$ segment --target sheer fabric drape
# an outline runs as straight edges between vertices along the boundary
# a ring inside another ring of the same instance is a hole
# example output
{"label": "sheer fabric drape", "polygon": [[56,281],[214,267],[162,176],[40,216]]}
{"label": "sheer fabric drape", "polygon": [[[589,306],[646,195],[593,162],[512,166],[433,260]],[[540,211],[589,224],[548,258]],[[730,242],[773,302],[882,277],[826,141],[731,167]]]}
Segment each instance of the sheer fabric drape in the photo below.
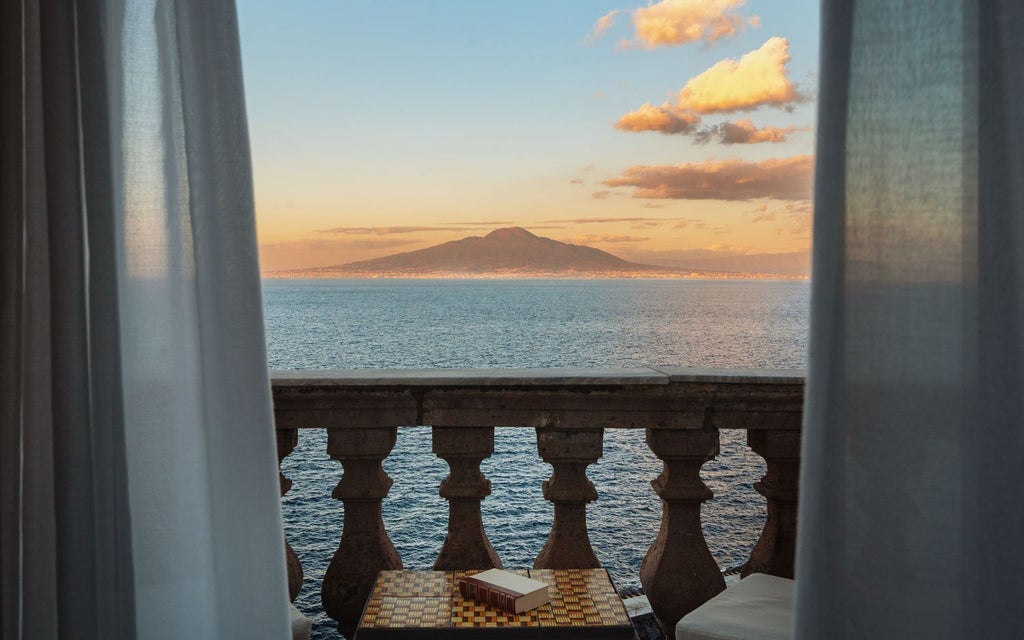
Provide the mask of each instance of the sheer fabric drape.
{"label": "sheer fabric drape", "polygon": [[1020,632],[1019,602],[1024,593],[1024,499],[1018,470],[1024,457],[1024,39],[1024,5],[1016,0],[826,0],[823,4],[822,53],[816,184],[812,329],[806,405],[798,548],[796,622],[798,638],[1015,638]]}
{"label": "sheer fabric drape", "polygon": [[93,2],[23,0],[0,7],[0,67],[4,91],[0,114],[2,177],[0,351],[2,415],[0,421],[2,630],[4,638],[289,638],[284,556],[254,228],[251,176],[234,4],[231,0],[112,0]]}

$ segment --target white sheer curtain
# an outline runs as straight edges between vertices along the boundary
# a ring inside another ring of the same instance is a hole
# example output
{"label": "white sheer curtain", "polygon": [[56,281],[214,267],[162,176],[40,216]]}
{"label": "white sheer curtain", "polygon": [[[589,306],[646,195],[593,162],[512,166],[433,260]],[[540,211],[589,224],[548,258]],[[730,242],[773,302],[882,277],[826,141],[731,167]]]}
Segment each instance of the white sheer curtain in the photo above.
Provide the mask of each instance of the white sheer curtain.
{"label": "white sheer curtain", "polygon": [[234,0],[19,0],[0,7],[2,219],[0,223],[0,412],[0,536],[3,638],[290,638],[282,534],[255,239],[250,166]]}
{"label": "white sheer curtain", "polygon": [[797,638],[1008,638],[1021,636],[1020,602],[1024,599],[1024,495],[1020,473],[1024,450],[1024,3],[1014,0],[824,0],[823,9],[811,343],[806,406],[797,567]]}

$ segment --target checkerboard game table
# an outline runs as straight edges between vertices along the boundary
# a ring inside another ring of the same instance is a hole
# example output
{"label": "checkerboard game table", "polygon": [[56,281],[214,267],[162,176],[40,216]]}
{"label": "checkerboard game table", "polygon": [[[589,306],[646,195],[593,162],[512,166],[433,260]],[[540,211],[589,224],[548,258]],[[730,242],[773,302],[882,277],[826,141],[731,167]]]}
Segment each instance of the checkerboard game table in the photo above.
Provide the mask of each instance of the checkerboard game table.
{"label": "checkerboard game table", "polygon": [[521,614],[513,614],[460,597],[456,581],[460,576],[477,572],[407,571],[383,571],[379,574],[356,631],[355,640],[398,640],[437,639],[466,640],[489,639],[547,640],[552,639],[636,640],[634,627],[605,569],[567,569],[563,570],[523,570],[514,572],[548,584],[552,602]]}

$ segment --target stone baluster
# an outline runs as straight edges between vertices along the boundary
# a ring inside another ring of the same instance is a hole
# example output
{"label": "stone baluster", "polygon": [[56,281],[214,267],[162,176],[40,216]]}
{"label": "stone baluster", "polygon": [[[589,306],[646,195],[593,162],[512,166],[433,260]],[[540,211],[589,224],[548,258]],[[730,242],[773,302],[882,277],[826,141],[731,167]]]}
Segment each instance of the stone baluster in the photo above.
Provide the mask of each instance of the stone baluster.
{"label": "stone baluster", "polygon": [[[280,472],[280,466],[283,459],[291,453],[297,444],[298,438],[298,429],[282,429],[276,431],[276,441],[279,469],[280,494],[282,498],[292,487],[293,482]],[[285,537],[286,560],[289,598],[293,603],[301,589],[304,575],[300,560]]]}
{"label": "stone baluster", "polygon": [[600,566],[589,539],[586,520],[586,504],[596,500],[598,496],[594,484],[586,477],[586,468],[602,456],[603,429],[584,429],[560,430],[537,428],[539,456],[554,468],[551,477],[543,483],[543,493],[545,498],[554,504],[554,517],[549,538],[534,562],[534,569],[592,568]]}
{"label": "stone baluster", "polygon": [[324,576],[322,591],[322,603],[327,614],[339,623],[338,627],[347,637],[351,637],[379,570],[402,569],[402,563],[398,553],[386,532],[382,517],[382,501],[394,482],[383,470],[381,462],[390,452],[396,442],[397,428],[328,429],[328,454],[343,465],[343,475],[331,496],[344,502],[344,520],[341,540]]}
{"label": "stone baluster", "polygon": [[766,430],[748,430],[748,444],[752,450],[766,460],[767,469],[763,478],[754,484],[754,488],[767,499],[767,516],[763,530],[741,574],[744,578],[751,573],[765,573],[782,577],[794,578],[801,437],[800,431]]}
{"label": "stone baluster", "polygon": [[482,460],[492,455],[494,448],[494,427],[480,428],[459,428],[434,426],[432,430],[432,449],[435,454],[446,461],[450,468],[450,474],[441,482],[439,492],[449,503],[448,534],[433,568],[437,570],[448,570],[502,568],[502,564],[484,531],[481,514],[481,501],[491,493],[491,482],[479,471]]}
{"label": "stone baluster", "polygon": [[714,458],[719,453],[719,438],[717,430],[688,430],[646,429],[647,446],[664,462],[664,471],[651,483],[663,502],[663,514],[659,534],[645,556],[640,569],[641,582],[660,626],[670,637],[674,637],[674,628],[679,619],[725,589],[724,579],[709,550],[701,528],[700,512],[702,503],[714,496],[700,478],[700,468],[705,462]]}

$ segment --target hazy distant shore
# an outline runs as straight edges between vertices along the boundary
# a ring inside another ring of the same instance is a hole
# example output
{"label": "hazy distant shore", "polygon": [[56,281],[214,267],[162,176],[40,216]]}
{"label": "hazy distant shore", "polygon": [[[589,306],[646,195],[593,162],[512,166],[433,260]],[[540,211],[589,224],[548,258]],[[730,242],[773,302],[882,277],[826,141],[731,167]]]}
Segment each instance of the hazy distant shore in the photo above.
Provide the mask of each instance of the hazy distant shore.
{"label": "hazy distant shore", "polygon": [[364,272],[311,268],[307,269],[263,272],[262,277],[268,279],[405,279],[498,280],[514,279],[593,280],[620,279],[715,280],[808,280],[809,276],[800,274],[713,272],[674,270],[643,272],[541,272],[505,271],[471,272],[433,271],[412,273],[404,272]]}
{"label": "hazy distant shore", "polygon": [[266,270],[262,277],[278,279],[288,278],[411,279],[468,279],[485,280],[508,279],[709,279],[806,280],[805,270],[779,269],[773,271],[744,268],[721,269],[722,265],[707,265],[711,268],[699,268],[695,265],[669,266],[635,263],[593,247],[570,244],[539,236],[519,227],[495,229],[483,237],[472,236],[421,249],[363,261],[313,267],[309,266],[285,270]]}

